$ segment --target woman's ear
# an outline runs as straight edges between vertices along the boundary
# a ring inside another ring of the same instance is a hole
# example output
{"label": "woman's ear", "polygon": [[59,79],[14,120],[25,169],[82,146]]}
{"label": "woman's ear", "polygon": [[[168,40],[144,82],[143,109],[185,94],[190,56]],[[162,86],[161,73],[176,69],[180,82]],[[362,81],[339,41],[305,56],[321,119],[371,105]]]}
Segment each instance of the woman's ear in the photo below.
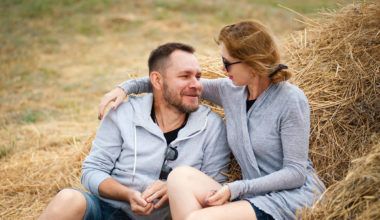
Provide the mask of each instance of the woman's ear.
{"label": "woman's ear", "polygon": [[152,71],[150,74],[150,80],[153,88],[158,90],[162,90],[163,86],[163,78],[161,74],[157,71]]}

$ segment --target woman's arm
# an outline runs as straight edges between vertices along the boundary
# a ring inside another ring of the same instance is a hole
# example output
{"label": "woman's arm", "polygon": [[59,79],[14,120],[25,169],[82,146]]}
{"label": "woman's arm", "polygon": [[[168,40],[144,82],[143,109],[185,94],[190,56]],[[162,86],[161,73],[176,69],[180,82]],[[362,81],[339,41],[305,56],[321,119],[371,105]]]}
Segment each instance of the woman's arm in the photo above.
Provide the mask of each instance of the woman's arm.
{"label": "woman's arm", "polygon": [[[115,88],[108,93],[104,95],[104,96],[99,106],[98,115],[98,119],[100,120],[103,118],[104,112],[107,106],[112,102],[113,102],[111,109],[114,110],[121,104],[127,95],[133,94],[148,93],[152,92],[152,88],[149,77],[143,77],[141,78],[128,80],[120,84]],[[220,88],[222,84],[226,82],[226,79],[201,79],[202,87],[203,87],[202,94],[202,98],[206,100],[216,104],[222,106],[222,102],[221,99],[222,95],[220,93],[221,89]]]}
{"label": "woman's arm", "polygon": [[256,195],[268,193],[274,191],[284,190],[297,188],[301,186],[305,183],[307,173],[306,169],[308,165],[308,153],[310,124],[310,112],[307,100],[303,99],[295,100],[291,98],[288,103],[290,103],[286,111],[284,111],[281,117],[280,134],[283,153],[283,165],[282,169],[259,178],[247,180],[236,181],[228,184],[231,192],[231,200],[248,193]]}

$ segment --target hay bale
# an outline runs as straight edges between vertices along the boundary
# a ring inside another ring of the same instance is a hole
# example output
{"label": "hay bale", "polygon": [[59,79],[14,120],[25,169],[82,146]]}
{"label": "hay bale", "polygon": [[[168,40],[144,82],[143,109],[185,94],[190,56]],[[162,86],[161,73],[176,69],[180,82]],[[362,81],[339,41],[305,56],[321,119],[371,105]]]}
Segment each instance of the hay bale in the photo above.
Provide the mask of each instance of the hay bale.
{"label": "hay bale", "polygon": [[[83,189],[80,182],[81,169],[83,161],[91,147],[91,142],[87,141],[86,144],[77,144],[74,140],[72,145],[56,148],[51,147],[47,148],[41,147],[37,148],[33,148],[17,153],[11,157],[1,162],[0,171],[0,202],[0,219],[20,219],[21,215],[23,219],[35,219],[41,214],[43,210],[59,189],[66,187],[75,187]],[[93,139],[92,136],[89,140]]]}
{"label": "hay bale", "polygon": [[380,143],[373,147],[371,152],[368,155],[352,161],[353,167],[348,173],[345,179],[329,187],[322,197],[320,201],[314,205],[314,207],[308,210],[303,210],[303,215],[302,219],[308,220],[321,219],[380,219]]}
{"label": "hay bale", "polygon": [[286,40],[285,48],[287,63],[295,74],[292,82],[300,87],[308,97],[311,110],[311,124],[310,155],[315,168],[325,184],[329,186],[343,179],[346,175],[350,161],[367,153],[371,144],[371,137],[377,134],[380,130],[380,107],[379,93],[380,77],[379,73],[380,65],[380,2],[369,2],[357,5],[349,5],[333,13],[322,13],[317,20],[305,19],[308,26],[304,31],[291,34]]}

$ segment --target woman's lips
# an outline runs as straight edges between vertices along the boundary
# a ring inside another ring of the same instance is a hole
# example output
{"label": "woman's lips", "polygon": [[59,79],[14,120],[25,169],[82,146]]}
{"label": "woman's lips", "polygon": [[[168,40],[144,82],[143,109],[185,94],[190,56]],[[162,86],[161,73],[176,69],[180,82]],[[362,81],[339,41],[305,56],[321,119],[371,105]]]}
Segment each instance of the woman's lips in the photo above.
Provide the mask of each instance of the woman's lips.
{"label": "woman's lips", "polygon": [[228,75],[229,79],[231,79],[232,81],[233,77],[234,76],[229,75],[229,77]]}

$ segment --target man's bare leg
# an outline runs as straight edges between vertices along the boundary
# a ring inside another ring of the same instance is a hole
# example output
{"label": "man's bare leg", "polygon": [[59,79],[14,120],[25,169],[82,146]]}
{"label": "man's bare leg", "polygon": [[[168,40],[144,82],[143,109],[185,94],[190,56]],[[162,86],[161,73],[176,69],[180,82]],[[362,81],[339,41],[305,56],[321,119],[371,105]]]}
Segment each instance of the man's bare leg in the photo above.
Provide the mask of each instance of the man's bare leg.
{"label": "man's bare leg", "polygon": [[69,219],[73,220],[77,219],[79,220],[83,218],[85,213],[87,204],[84,195],[80,192],[76,190],[72,189],[63,189],[56,195],[48,205],[41,215],[37,220],[64,220]]}

